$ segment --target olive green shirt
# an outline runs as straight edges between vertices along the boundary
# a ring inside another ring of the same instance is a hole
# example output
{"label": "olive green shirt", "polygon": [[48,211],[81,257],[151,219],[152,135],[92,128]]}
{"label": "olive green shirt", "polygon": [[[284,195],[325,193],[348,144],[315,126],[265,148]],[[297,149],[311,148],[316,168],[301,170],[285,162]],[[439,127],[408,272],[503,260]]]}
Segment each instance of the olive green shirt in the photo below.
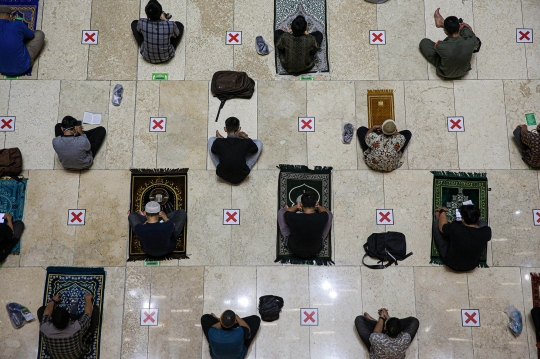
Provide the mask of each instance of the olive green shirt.
{"label": "olive green shirt", "polygon": [[438,75],[447,78],[456,78],[464,76],[471,68],[471,60],[473,52],[478,46],[478,40],[473,32],[468,27],[463,27],[460,32],[460,36],[453,38],[447,37],[442,41],[438,41],[435,45],[435,51],[440,55],[441,60],[436,70]]}
{"label": "olive green shirt", "polygon": [[279,51],[279,58],[285,70],[291,74],[299,74],[310,70],[315,64],[315,54],[319,47],[314,36],[308,34],[297,37],[289,33],[283,33],[277,42],[276,46]]}

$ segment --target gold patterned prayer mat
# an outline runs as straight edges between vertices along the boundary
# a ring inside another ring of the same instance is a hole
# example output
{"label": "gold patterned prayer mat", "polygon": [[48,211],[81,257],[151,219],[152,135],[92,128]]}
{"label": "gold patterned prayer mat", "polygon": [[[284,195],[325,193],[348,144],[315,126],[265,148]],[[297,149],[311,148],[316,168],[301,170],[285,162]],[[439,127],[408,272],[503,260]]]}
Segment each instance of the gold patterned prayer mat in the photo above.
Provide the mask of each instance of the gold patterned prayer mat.
{"label": "gold patterned prayer mat", "polygon": [[[300,15],[304,16],[308,24],[308,31],[311,33],[317,31],[321,32],[323,36],[323,40],[319,50],[317,51],[315,59],[315,64],[309,73],[322,72],[329,72],[327,32],[326,19],[326,0],[274,0],[275,5],[274,30],[279,30],[284,28],[286,32],[291,26],[293,20]],[[279,51],[276,47],[275,55],[276,67],[276,71],[278,75],[289,75],[283,67],[279,58]]]}
{"label": "gold patterned prayer mat", "polygon": [[367,96],[368,108],[368,129],[376,125],[382,125],[385,120],[390,119],[395,120],[394,107],[394,97],[393,90],[368,90]]}
{"label": "gold patterned prayer mat", "polygon": [[[311,170],[306,166],[300,165],[286,165],[282,164],[278,166],[280,170],[278,188],[278,210],[286,206],[293,206],[299,201],[302,194],[307,190],[311,190],[318,194],[320,204],[330,211],[331,205],[331,175],[332,167],[322,167],[318,166]],[[278,224],[277,233],[276,258],[275,262],[297,264],[306,264],[329,265],[334,264],[332,257],[331,230],[327,237],[323,239],[323,247],[316,257],[311,259],[305,259],[297,257],[289,251],[285,244],[285,237],[282,235]]]}
{"label": "gold patterned prayer mat", "polygon": [[[188,182],[187,175],[188,169],[131,169],[131,194],[130,211],[133,212],[143,211],[147,202],[152,201],[156,201],[160,204],[163,211],[167,213],[180,209],[182,209],[187,212],[187,188]],[[155,261],[170,259],[190,259],[186,254],[187,229],[187,220],[184,225],[184,229],[177,240],[176,248],[168,255],[164,257],[151,257],[142,251],[139,240],[135,235],[131,227],[129,234],[129,252],[128,261],[148,260]]]}
{"label": "gold patterned prayer mat", "polygon": [[[478,206],[480,213],[480,219],[488,223],[488,181],[485,173],[446,172],[440,172],[432,171],[434,176],[433,189],[433,221],[435,221],[435,209],[440,206],[448,207],[447,217],[450,221],[454,220],[456,216],[456,210],[466,201],[471,200],[474,205]],[[431,259],[430,264],[437,264],[442,265],[443,263],[432,235],[431,248]],[[479,267],[487,268],[487,247],[480,259]]]}
{"label": "gold patterned prayer mat", "polygon": [[[43,306],[50,302],[53,296],[57,295],[61,295],[61,302],[55,306],[70,310],[72,302],[77,302],[77,315],[83,314],[85,302],[84,295],[89,293],[94,296],[93,301],[96,306],[100,308],[100,319],[94,335],[90,352],[83,357],[85,359],[98,359],[100,356],[100,339],[103,310],[103,305],[106,273],[103,268],[58,267],[48,267],[46,276],[44,297],[43,298]],[[53,359],[48,352],[40,331],[38,359]]]}

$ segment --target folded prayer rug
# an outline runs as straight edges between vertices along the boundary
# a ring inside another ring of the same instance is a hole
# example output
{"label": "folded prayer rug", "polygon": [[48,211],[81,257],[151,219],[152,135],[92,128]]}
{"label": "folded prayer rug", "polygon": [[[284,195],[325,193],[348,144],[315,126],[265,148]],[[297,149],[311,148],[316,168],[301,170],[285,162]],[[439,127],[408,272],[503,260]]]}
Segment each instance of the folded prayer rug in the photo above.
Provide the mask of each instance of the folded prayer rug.
{"label": "folded prayer rug", "polygon": [[[474,205],[478,206],[481,220],[488,222],[488,181],[485,173],[446,172],[440,172],[432,171],[434,176],[433,189],[433,221],[435,221],[435,209],[440,206],[448,207],[447,218],[452,222],[456,217],[456,210],[466,201],[471,200]],[[431,247],[431,263],[442,265],[443,263],[434,240],[432,236]],[[479,267],[488,267],[487,262],[487,249],[483,253],[480,259]]]}
{"label": "folded prayer rug", "polygon": [[[9,213],[13,216],[13,221],[22,220],[24,212],[26,193],[27,179],[21,179],[20,180],[10,179],[0,179],[0,213]],[[11,251],[12,254],[20,254],[20,240]]]}
{"label": "folded prayer rug", "polygon": [[[319,204],[329,210],[331,207],[331,175],[332,167],[316,167],[311,171],[307,166],[299,165],[286,165],[282,164],[278,166],[280,170],[278,188],[278,210],[286,206],[293,206],[299,201],[303,193],[307,190],[315,192],[319,198]],[[278,225],[277,231],[276,262],[296,264],[309,264],[326,265],[335,264],[332,260],[332,255],[331,230],[328,234],[323,240],[323,248],[315,258],[309,259],[299,258],[289,251],[285,244],[285,237],[282,235]]]}
{"label": "folded prayer rug", "polygon": [[[60,267],[48,267],[45,282],[45,290],[43,300],[43,305],[45,305],[56,295],[61,295],[61,302],[56,306],[70,311],[72,302],[77,301],[77,315],[83,314],[85,302],[84,296],[88,293],[94,295],[93,304],[100,308],[100,319],[93,338],[91,351],[82,358],[87,359],[96,359],[100,357],[100,339],[103,309],[103,305],[105,285],[105,272],[103,268]],[[42,335],[40,331],[38,359],[53,359],[48,352]]]}
{"label": "folded prayer rug", "polygon": [[[144,211],[146,203],[150,201],[155,201],[160,203],[162,210],[167,213],[180,209],[182,209],[187,212],[187,175],[188,169],[131,169],[131,194],[130,211],[134,213],[140,211]],[[184,225],[184,229],[177,240],[176,248],[168,255],[164,257],[152,257],[143,252],[139,240],[135,235],[131,227],[129,234],[129,252],[128,261],[134,261],[143,260],[156,261],[168,259],[186,259],[190,258],[186,255],[187,225],[187,220]]]}
{"label": "folded prayer rug", "polygon": [[368,129],[376,125],[382,125],[385,120],[390,119],[395,120],[394,109],[394,97],[393,90],[368,90],[367,96],[368,108]]}
{"label": "folded prayer rug", "polygon": [[[275,5],[274,30],[286,29],[283,31],[289,31],[293,20],[300,15],[304,16],[308,24],[308,31],[311,33],[317,31],[321,32],[323,36],[323,40],[319,50],[316,52],[315,66],[311,69],[310,73],[321,72],[329,72],[326,23],[326,0],[274,0]],[[276,68],[277,74],[284,75],[288,74],[283,67],[279,58],[279,50],[276,49],[275,54]]]}

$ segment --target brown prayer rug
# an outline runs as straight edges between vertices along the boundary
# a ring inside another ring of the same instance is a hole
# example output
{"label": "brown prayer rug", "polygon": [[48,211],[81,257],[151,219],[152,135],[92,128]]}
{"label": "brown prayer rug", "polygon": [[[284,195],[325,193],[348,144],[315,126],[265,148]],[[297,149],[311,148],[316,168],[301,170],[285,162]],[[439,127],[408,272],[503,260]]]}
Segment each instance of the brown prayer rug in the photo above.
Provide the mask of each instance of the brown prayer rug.
{"label": "brown prayer rug", "polygon": [[[131,191],[130,212],[144,211],[145,204],[150,201],[157,201],[161,206],[163,211],[167,213],[180,209],[182,209],[187,212],[187,190],[188,180],[187,175],[188,169],[131,169]],[[186,237],[187,220],[183,231],[178,238],[176,247],[167,257],[151,257],[142,251],[139,240],[130,227],[129,231],[129,252],[128,261],[149,260],[182,259],[190,259],[186,254]]]}
{"label": "brown prayer rug", "polygon": [[393,90],[368,90],[367,96],[368,108],[368,129],[376,125],[382,125],[385,120],[390,119],[395,120],[394,109],[394,97]]}

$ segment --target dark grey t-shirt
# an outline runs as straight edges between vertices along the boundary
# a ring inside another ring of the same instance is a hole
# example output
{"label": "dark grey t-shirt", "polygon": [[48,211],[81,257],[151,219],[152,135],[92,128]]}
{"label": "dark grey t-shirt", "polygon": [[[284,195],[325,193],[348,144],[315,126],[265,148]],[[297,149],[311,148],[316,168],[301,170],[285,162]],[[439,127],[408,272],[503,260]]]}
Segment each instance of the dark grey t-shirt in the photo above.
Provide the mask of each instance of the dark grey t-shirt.
{"label": "dark grey t-shirt", "polygon": [[90,151],[91,147],[88,137],[84,134],[80,136],[59,136],[53,139],[52,143],[60,161],[64,168],[70,170],[78,170],[85,169],[91,166],[93,162],[92,152]]}

